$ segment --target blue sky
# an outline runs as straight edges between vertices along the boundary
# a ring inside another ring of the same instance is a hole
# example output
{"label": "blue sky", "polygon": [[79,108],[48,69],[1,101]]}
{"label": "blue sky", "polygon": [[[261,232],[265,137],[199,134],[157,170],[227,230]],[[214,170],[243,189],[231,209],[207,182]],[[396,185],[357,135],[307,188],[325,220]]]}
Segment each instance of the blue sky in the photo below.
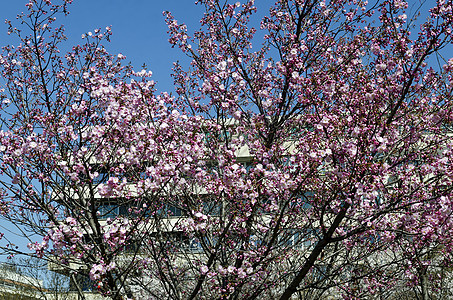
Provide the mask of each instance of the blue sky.
{"label": "blue sky", "polygon": [[[68,38],[66,45],[70,46],[81,43],[81,34],[99,28],[104,28],[111,25],[113,34],[111,42],[104,45],[111,54],[123,53],[136,69],[141,69],[142,64],[146,64],[153,73],[153,78],[157,83],[157,91],[173,91],[171,75],[172,63],[177,60],[183,60],[184,58],[179,49],[172,49],[168,42],[167,28],[162,12],[167,10],[172,12],[178,22],[187,24],[190,32],[199,28],[199,20],[203,13],[203,6],[193,4],[196,0],[74,0],[69,8],[70,12],[68,17],[60,16],[60,22],[64,24]],[[6,34],[7,26],[2,22],[6,19],[14,20],[17,13],[25,11],[27,0],[1,0],[2,6],[0,13],[0,47],[11,42],[11,37]],[[256,0],[255,4],[258,8],[258,15],[267,14],[269,5],[275,1],[271,0]],[[416,6],[422,0],[410,0],[408,4]],[[427,0],[426,7],[432,6],[435,0]]]}
{"label": "blue sky", "polygon": [[[82,43],[81,35],[97,28],[104,28],[111,25],[113,34],[110,43],[105,44],[108,51],[113,54],[121,53],[127,57],[127,62],[131,62],[135,69],[140,70],[142,65],[146,64],[149,70],[153,71],[153,80],[157,81],[157,91],[173,91],[172,80],[170,76],[174,61],[183,60],[185,57],[180,50],[176,48],[172,49],[168,41],[167,27],[162,11],[170,11],[179,23],[185,23],[189,28],[189,33],[200,28],[199,20],[203,15],[203,6],[194,4],[196,0],[75,0],[69,7],[70,14],[65,17],[61,15],[58,20],[65,25],[67,38],[66,45],[69,47],[73,45]],[[11,43],[11,37],[6,34],[8,28],[3,22],[6,18],[15,22],[15,16],[20,12],[26,11],[27,0],[1,0],[2,6],[0,13],[0,47]],[[270,4],[274,3],[274,0],[256,0],[259,15],[267,15]],[[17,45],[17,40],[12,43]]]}
{"label": "blue sky", "polygon": [[[183,58],[179,49],[172,49],[168,41],[167,29],[162,12],[166,10],[171,11],[179,22],[183,22],[192,28],[199,28],[198,21],[202,15],[202,6],[196,6],[192,0],[171,0],[161,1],[139,0],[75,0],[69,7],[70,15],[66,17],[60,15],[60,22],[64,24],[68,38],[67,46],[82,43],[81,34],[99,28],[104,28],[111,25],[113,33],[111,43],[106,44],[107,50],[113,54],[122,53],[138,70],[145,63],[153,73],[154,80],[158,81],[158,89],[164,91],[172,89],[170,74],[172,66],[172,62]],[[0,47],[11,42],[11,37],[6,34],[7,28],[3,21],[7,19],[14,21],[18,12],[26,11],[25,4],[29,1],[23,0],[3,0],[2,7],[0,11]]]}
{"label": "blue sky", "polygon": [[[180,55],[179,49],[171,49],[168,41],[167,29],[162,12],[166,10],[172,11],[174,15],[186,23],[198,26],[197,21],[202,14],[202,7],[194,5],[193,1],[183,0],[172,0],[160,1],[138,0],[127,1],[121,0],[75,0],[70,7],[70,15],[66,17],[60,16],[60,21],[65,25],[68,38],[68,45],[82,43],[81,34],[96,29],[112,25],[113,36],[110,43],[106,45],[108,51],[114,54],[119,53],[124,54],[134,67],[139,68],[145,63],[153,73],[160,86],[158,90],[167,90],[171,88],[170,74],[173,61],[177,60]],[[23,0],[3,0],[0,20],[13,19],[17,13],[26,9],[25,5],[27,1]],[[6,33],[6,25],[0,27],[0,44],[4,45],[4,38],[8,37]]]}

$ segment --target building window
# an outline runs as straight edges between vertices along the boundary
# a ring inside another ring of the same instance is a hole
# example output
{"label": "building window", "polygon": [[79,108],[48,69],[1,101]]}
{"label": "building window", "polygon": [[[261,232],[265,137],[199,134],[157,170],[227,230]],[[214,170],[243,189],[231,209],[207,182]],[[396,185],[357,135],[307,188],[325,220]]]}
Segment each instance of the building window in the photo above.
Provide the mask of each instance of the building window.
{"label": "building window", "polygon": [[98,208],[99,218],[99,219],[116,218],[120,216],[126,216],[129,214],[129,210],[127,206],[119,204],[120,201],[106,201],[100,203]]}

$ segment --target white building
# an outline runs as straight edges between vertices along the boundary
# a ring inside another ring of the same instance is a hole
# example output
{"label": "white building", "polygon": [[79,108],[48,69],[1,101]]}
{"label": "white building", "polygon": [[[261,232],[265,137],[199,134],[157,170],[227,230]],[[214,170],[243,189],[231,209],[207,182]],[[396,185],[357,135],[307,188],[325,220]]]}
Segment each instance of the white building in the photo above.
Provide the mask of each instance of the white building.
{"label": "white building", "polygon": [[44,294],[45,296],[46,291],[44,288],[43,281],[27,275],[22,274],[15,269],[15,267],[8,264],[2,264],[0,270],[0,298],[3,299],[25,300],[40,299],[45,299]]}

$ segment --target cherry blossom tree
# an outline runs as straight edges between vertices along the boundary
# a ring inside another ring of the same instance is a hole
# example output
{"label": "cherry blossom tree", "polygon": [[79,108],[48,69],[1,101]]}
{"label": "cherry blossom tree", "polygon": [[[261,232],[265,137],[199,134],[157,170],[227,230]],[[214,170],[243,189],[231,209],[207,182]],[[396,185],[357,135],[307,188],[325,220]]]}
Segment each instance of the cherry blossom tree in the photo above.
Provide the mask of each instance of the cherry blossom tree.
{"label": "cherry blossom tree", "polygon": [[[100,43],[110,37],[110,27],[103,32],[98,29],[84,35],[86,43],[61,56],[58,46],[65,39],[63,27],[54,26],[57,14],[67,12],[68,1],[29,1],[27,13],[18,17],[30,35],[10,25],[10,32],[20,37],[21,43],[18,47],[6,46],[0,59],[4,84],[2,91],[1,171],[2,179],[2,215],[17,226],[17,230],[30,239],[29,247],[39,257],[48,259],[57,270],[70,272],[74,285],[81,290],[84,286],[76,283],[89,277],[99,290],[115,298],[132,293],[124,281],[139,262],[134,259],[116,260],[126,252],[131,252],[132,257],[138,254],[128,250],[154,232],[148,228],[154,221],[153,215],[165,208],[162,200],[181,179],[179,167],[185,165],[186,160],[196,163],[203,155],[199,149],[204,137],[191,128],[199,126],[199,117],[184,115],[171,108],[173,100],[168,94],[154,95],[154,83],[148,79],[150,73],[145,70],[136,73],[129,67],[122,66],[123,55],[111,56]],[[6,249],[14,254],[16,249]]]}
{"label": "cherry blossom tree", "polygon": [[[109,55],[102,43],[110,37],[110,28],[84,34],[85,43],[62,55],[58,48],[64,37],[63,27],[56,26],[55,15],[67,12],[68,1],[29,1],[27,14],[20,16],[25,31],[9,27],[21,40],[19,47],[6,47],[0,61],[3,81],[1,148],[2,215],[30,238],[29,250],[70,275],[82,295],[81,278],[90,279],[94,289],[115,299],[274,299],[340,297],[352,299],[396,296],[407,288],[424,300],[434,293],[443,296],[451,267],[452,191],[452,115],[453,59],[443,57],[452,41],[453,1],[438,1],[425,20],[416,13],[427,9],[401,1],[350,1],[282,0],[269,7],[255,7],[254,1],[198,0],[198,5],[206,10],[199,31],[192,31],[165,12],[171,46],[178,47],[191,61],[189,66],[174,63],[175,95],[157,93],[147,70],[136,71],[122,64],[123,55]],[[257,9],[269,9],[260,21]]]}

